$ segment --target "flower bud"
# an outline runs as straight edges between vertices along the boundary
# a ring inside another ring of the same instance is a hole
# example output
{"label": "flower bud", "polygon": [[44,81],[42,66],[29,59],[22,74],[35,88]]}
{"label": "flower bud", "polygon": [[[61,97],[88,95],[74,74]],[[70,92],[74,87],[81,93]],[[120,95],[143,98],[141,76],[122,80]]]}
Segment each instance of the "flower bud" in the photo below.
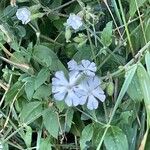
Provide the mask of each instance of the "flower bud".
{"label": "flower bud", "polygon": [[71,33],[70,27],[66,27],[65,36],[67,44],[69,41],[70,43]]}
{"label": "flower bud", "polygon": [[107,94],[110,96],[112,96],[114,92],[114,85],[112,81],[108,83],[107,90]]}

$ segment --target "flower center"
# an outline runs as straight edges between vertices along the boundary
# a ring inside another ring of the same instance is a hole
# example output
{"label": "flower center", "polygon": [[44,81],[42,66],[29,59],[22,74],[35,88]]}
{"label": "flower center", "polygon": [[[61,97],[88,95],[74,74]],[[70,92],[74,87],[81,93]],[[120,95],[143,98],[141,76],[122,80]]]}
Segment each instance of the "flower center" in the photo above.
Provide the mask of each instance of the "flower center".
{"label": "flower center", "polygon": [[73,86],[74,85],[68,84],[66,87],[68,91],[71,91]]}

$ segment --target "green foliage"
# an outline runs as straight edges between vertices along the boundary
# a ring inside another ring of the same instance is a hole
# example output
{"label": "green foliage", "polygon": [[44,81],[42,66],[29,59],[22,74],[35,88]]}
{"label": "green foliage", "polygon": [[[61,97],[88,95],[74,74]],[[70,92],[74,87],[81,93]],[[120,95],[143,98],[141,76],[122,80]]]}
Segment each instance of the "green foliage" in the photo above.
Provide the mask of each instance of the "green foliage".
{"label": "green foliage", "polygon": [[52,110],[50,109],[49,108],[43,116],[43,122],[45,127],[48,131],[50,134],[51,135],[55,138],[57,139],[59,130],[59,121],[58,123],[59,120],[58,115]]}
{"label": "green foliage", "polygon": [[148,120],[148,124],[150,127],[150,107],[149,109],[150,103],[150,89],[148,85],[150,84],[150,78],[148,74],[143,66],[144,65],[139,64],[137,71],[137,73],[139,80],[142,92],[144,99],[144,101],[147,113]]}
{"label": "green foliage", "polygon": [[121,149],[128,150],[128,143],[126,135],[122,132],[122,130],[117,127],[113,126],[111,126],[108,130],[104,140],[104,143],[107,150],[119,150]]}
{"label": "green foliage", "polygon": [[[58,149],[56,150],[76,149],[87,150],[85,149],[100,150],[131,150],[144,149],[149,150],[149,144],[150,135],[149,131],[150,123],[150,48],[150,22],[149,18],[150,14],[149,7],[150,0],[120,0],[116,1],[68,0],[17,0],[15,5],[15,0],[11,0],[12,7],[9,0],[1,0],[0,3],[0,149],[9,150],[28,150],[32,149],[45,150]],[[101,86],[106,96],[105,103],[99,102],[98,109],[92,111],[87,109],[85,105],[74,107],[68,107],[64,101],[56,101],[53,96],[52,89],[52,79],[57,71],[63,71],[68,78],[67,63],[73,59],[78,62],[82,60],[89,60],[95,62],[97,69],[96,75],[101,78]],[[24,25],[16,16],[17,8],[27,7],[31,11],[30,22]],[[75,14],[80,16],[83,24],[78,30],[74,30],[71,26],[67,26],[66,22],[70,14]]]}
{"label": "green foliage", "polygon": [[127,91],[129,95],[135,102],[139,102],[143,100],[143,96],[141,91],[140,84],[138,79],[137,74],[135,74],[129,86],[128,91]]}
{"label": "green foliage", "polygon": [[129,13],[132,18],[137,10],[137,8],[141,7],[147,0],[131,0],[130,3],[130,9]]}
{"label": "green foliage", "polygon": [[20,118],[21,122],[25,123],[29,122],[33,122],[36,118],[37,120],[37,118],[40,113],[41,115],[42,109],[43,111],[41,102],[29,102],[31,103],[26,103],[28,104],[24,105],[22,110],[20,114]]}
{"label": "green foliage", "polygon": [[34,88],[35,90],[41,86],[47,79],[49,76],[49,71],[46,67],[46,69],[44,68],[41,70],[40,71],[38,74],[35,79],[35,83]]}
{"label": "green foliage", "polygon": [[92,139],[93,135],[93,126],[94,125],[90,124],[88,125],[83,129],[82,134],[80,140],[80,146],[81,150],[87,149],[88,147],[88,145],[86,143],[90,141]]}
{"label": "green foliage", "polygon": [[42,100],[46,99],[45,100],[51,95],[50,86],[48,85],[41,85],[35,92],[33,96],[34,99]]}
{"label": "green foliage", "polygon": [[27,147],[31,147],[32,137],[32,128],[30,126],[26,126],[26,132],[24,136],[25,137],[23,137]]}
{"label": "green foliage", "polygon": [[49,138],[46,139],[42,138],[41,138],[40,142],[41,140],[39,150],[51,150],[51,144]]}
{"label": "green foliage", "polygon": [[66,71],[66,69],[65,68],[56,55],[52,50],[47,47],[42,45],[37,45],[39,46],[35,46],[34,49],[33,56],[36,61],[42,65],[46,67],[49,67],[51,71],[55,71],[60,70]]}
{"label": "green foliage", "polygon": [[106,47],[110,46],[110,45],[112,42],[112,21],[108,23],[107,23],[105,28],[103,30],[101,34],[101,40],[102,44]]}

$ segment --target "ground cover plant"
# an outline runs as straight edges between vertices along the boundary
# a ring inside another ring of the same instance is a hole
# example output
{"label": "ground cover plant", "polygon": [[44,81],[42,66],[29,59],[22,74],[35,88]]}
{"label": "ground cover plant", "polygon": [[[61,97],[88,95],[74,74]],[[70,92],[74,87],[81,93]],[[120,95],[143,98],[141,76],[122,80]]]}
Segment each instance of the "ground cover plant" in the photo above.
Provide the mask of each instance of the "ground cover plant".
{"label": "ground cover plant", "polygon": [[0,150],[58,150],[84,150],[88,149],[95,150],[150,150],[150,135],[149,131],[150,123],[150,26],[150,0],[1,0],[0,3]]}

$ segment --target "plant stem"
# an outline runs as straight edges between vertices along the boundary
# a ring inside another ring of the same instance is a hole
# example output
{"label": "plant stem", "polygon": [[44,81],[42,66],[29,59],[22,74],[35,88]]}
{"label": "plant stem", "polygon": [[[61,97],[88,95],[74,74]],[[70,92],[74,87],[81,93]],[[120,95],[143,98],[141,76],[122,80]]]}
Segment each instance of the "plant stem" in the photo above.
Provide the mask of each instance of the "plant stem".
{"label": "plant stem", "polygon": [[91,39],[90,34],[87,28],[87,33],[90,44],[91,49],[92,53],[92,56],[96,64],[97,64],[96,61],[97,63],[96,59],[96,56],[94,50],[93,44]]}
{"label": "plant stem", "polygon": [[92,120],[104,126],[107,125],[103,123],[97,120],[96,120],[90,115],[76,107],[75,106],[76,109],[88,117]]}
{"label": "plant stem", "polygon": [[[136,55],[135,54],[134,58],[129,61],[126,65],[121,67],[121,69],[120,69],[115,72],[110,74],[112,77],[117,76],[128,67],[133,64],[134,64],[135,60],[139,58],[139,56],[143,54],[150,46],[150,40],[144,47],[140,49]],[[108,77],[107,76],[104,76],[100,79],[104,79]]]}
{"label": "plant stem", "polygon": [[12,57],[14,55],[11,53],[4,47],[2,43],[0,43],[0,46],[5,53],[9,56]]}
{"label": "plant stem", "polygon": [[77,0],[72,0],[62,5],[51,10],[51,11],[55,11],[63,8],[64,7],[65,7],[71,4]]}
{"label": "plant stem", "polygon": [[132,55],[134,56],[135,55],[134,50],[132,45],[130,36],[127,24],[124,13],[122,5],[121,0],[118,0],[120,9],[121,9],[122,18],[125,25],[125,29],[127,36],[127,37],[131,51]]}
{"label": "plant stem", "polygon": [[[120,102],[125,93],[123,92],[122,94],[120,91],[121,95],[120,93],[118,97],[115,105],[113,111],[109,120],[109,122],[108,122],[102,137],[100,142],[97,148],[97,150],[100,150],[102,144],[105,136],[108,130],[108,128],[112,125],[110,125],[114,116]],[[142,54],[150,45],[150,40],[138,53],[135,57],[138,58],[140,54]],[[134,63],[134,58],[130,61],[123,67],[124,69],[128,67],[132,64]]]}
{"label": "plant stem", "polygon": [[142,30],[145,42],[146,45],[147,42],[146,35],[145,34],[143,22],[141,17],[140,12],[138,7],[137,0],[134,0],[136,5],[137,11],[139,16],[141,28]]}
{"label": "plant stem", "polygon": [[116,27],[116,29],[118,32],[121,39],[123,40],[122,34],[121,33],[119,29],[115,19],[112,12],[111,13],[111,9],[110,9],[108,4],[107,1],[108,0],[103,0],[111,16]]}

